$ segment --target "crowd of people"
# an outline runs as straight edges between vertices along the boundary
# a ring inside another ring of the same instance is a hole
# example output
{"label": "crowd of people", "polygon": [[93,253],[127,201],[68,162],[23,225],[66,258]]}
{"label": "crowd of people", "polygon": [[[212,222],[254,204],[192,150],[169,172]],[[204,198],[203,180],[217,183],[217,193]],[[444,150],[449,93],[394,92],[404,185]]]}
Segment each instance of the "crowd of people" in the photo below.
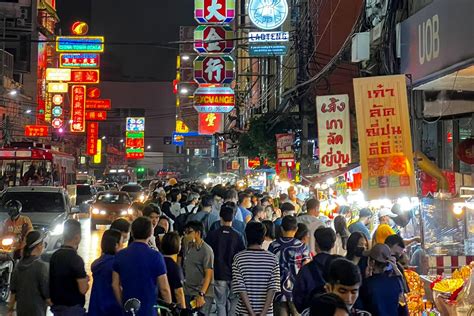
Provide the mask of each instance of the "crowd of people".
{"label": "crowd of people", "polygon": [[374,214],[370,209],[353,210],[342,206],[333,221],[320,214],[320,202],[314,197],[303,202],[297,199],[294,188],[276,198],[250,190],[239,192],[235,187],[218,185],[209,190],[200,185],[177,183],[173,186],[158,185],[147,202],[132,204],[137,216],[132,223],[123,218],[117,219],[103,235],[101,242],[102,255],[92,263],[92,282],[77,251],[81,238],[81,223],[75,220],[68,220],[64,226],[64,245],[52,256],[49,266],[40,259],[43,248],[43,235],[37,231],[28,232],[22,257],[13,274],[9,307],[10,316],[16,310],[17,316],[44,316],[48,305],[55,316],[86,315],[85,296],[92,284],[87,316],[126,315],[122,304],[134,297],[142,303],[137,315],[146,316],[157,315],[157,298],[164,304],[172,303],[182,309],[198,311],[204,315],[311,315],[324,316],[361,315],[390,316],[409,315],[404,294],[410,291],[403,272],[408,262],[405,251],[408,244],[418,241],[418,237],[406,241],[396,232],[390,219],[396,215],[389,210],[381,210],[378,214],[379,225],[373,231],[369,230]]}

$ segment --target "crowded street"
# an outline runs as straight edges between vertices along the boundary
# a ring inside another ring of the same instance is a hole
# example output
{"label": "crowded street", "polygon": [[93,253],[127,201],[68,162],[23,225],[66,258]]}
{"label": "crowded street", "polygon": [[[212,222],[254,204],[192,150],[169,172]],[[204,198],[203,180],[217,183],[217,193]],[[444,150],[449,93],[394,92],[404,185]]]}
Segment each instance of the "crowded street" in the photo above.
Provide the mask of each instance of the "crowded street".
{"label": "crowded street", "polygon": [[0,0],[0,316],[474,316],[474,11],[474,0],[140,0],[134,2],[122,0]]}

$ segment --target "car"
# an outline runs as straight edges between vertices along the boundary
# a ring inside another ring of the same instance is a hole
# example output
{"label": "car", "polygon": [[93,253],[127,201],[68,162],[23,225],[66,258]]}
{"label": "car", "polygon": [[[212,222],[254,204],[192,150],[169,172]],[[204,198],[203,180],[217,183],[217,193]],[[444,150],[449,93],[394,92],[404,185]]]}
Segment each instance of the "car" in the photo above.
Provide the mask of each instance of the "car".
{"label": "car", "polygon": [[45,250],[41,258],[48,262],[52,254],[61,246],[63,241],[62,236],[64,223],[68,218],[73,218],[80,213],[80,208],[72,206],[67,192],[64,188],[43,186],[18,186],[8,188],[3,192],[0,198],[0,221],[3,221],[9,217],[3,207],[9,200],[18,200],[22,205],[22,214],[29,217],[33,225],[34,229],[42,231],[46,234],[45,240]]}
{"label": "car", "polygon": [[146,198],[145,192],[143,187],[137,184],[125,184],[127,185],[123,185],[120,191],[128,193],[134,202],[135,201],[144,202]]}
{"label": "car", "polygon": [[113,182],[107,182],[109,183],[105,183],[105,186],[107,190],[112,191],[119,191],[119,185],[117,183]]}
{"label": "car", "polygon": [[96,230],[96,225],[107,225],[112,223],[116,219],[123,216],[131,221],[134,214],[131,205],[132,201],[127,192],[113,191],[105,191],[98,194],[91,205],[90,221],[92,230]]}

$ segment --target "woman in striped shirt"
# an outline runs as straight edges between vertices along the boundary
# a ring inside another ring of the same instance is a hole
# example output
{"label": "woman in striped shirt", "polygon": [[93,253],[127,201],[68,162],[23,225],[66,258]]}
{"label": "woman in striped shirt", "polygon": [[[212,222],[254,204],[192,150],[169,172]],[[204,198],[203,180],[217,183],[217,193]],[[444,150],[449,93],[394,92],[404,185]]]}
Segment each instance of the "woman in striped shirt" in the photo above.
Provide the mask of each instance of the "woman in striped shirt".
{"label": "woman in striped shirt", "polygon": [[280,273],[278,260],[274,254],[262,249],[265,233],[265,227],[262,223],[256,222],[249,222],[246,227],[245,231],[248,244],[249,245],[247,249],[235,255],[232,268],[232,286],[233,292],[239,296],[239,300],[236,311],[237,315],[273,315],[273,301],[275,293],[280,291]]}

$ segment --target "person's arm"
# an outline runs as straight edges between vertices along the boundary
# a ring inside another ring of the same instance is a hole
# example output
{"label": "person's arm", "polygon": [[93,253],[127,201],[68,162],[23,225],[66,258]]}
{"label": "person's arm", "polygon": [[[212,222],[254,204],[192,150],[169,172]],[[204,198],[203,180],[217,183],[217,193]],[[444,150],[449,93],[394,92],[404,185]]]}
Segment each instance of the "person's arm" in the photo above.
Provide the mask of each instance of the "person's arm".
{"label": "person's arm", "polygon": [[252,217],[253,216],[249,215],[247,216],[246,216],[245,221],[246,225],[252,218]]}
{"label": "person's arm", "polygon": [[7,316],[12,316],[14,315],[16,300],[16,294],[11,292],[10,297],[8,304],[8,309]]}
{"label": "person's arm", "polygon": [[[206,294],[212,281],[213,277],[213,269],[206,269],[205,272],[205,274],[202,286],[200,292]],[[204,306],[205,302],[205,298],[200,295],[198,295],[196,299],[197,305],[197,307],[201,307]]]}
{"label": "person's arm", "polygon": [[85,278],[76,279],[78,286],[79,292],[84,295],[86,294],[89,289],[89,276],[85,276],[87,277]]}
{"label": "person's arm", "polygon": [[157,282],[159,286],[159,290],[162,298],[166,303],[172,303],[172,298],[171,291],[169,286],[168,279],[166,274],[164,274],[157,277]]}
{"label": "person's arm", "polygon": [[421,242],[421,238],[418,236],[408,239],[404,239],[404,242],[405,246],[408,246],[413,243],[419,243]]}
{"label": "person's arm", "polygon": [[177,303],[180,308],[184,309],[186,308],[186,304],[185,299],[184,289],[182,287],[174,290],[175,295]]}
{"label": "person's arm", "polygon": [[[240,293],[240,297],[244,305],[247,310],[249,315],[251,316],[255,316],[256,314],[253,310],[252,306],[251,305],[246,291]],[[262,313],[261,315],[267,315]]]}
{"label": "person's arm", "polygon": [[269,290],[267,293],[265,304],[260,315],[267,315],[267,313],[273,301],[276,291],[272,289],[273,290]]}
{"label": "person's arm", "polygon": [[112,273],[112,287],[114,294],[115,297],[120,306],[122,306],[122,289],[120,283],[120,277],[118,273],[114,271]]}

